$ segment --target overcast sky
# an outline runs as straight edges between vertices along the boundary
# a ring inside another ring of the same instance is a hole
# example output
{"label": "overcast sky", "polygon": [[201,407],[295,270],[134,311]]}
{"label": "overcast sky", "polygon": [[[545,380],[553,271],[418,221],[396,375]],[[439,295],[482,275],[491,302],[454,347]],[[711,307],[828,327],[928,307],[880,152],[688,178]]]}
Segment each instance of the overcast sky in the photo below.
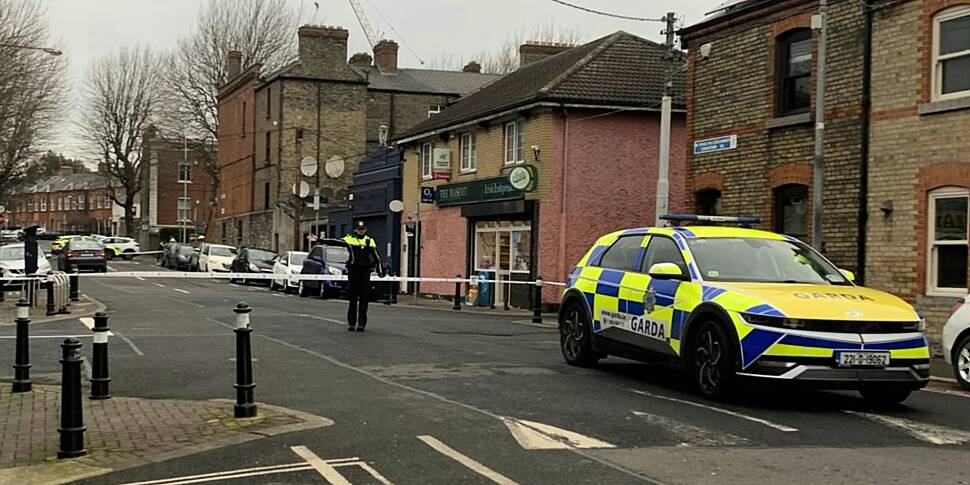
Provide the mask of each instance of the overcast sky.
{"label": "overcast sky", "polygon": [[[509,32],[524,29],[530,31],[538,24],[577,29],[588,41],[621,29],[659,42],[662,24],[622,20],[588,13],[560,5],[550,0],[361,0],[374,28],[400,44],[399,63],[402,67],[420,67],[419,56],[428,64],[447,55],[468,61],[483,49],[492,50],[501,45]],[[74,93],[90,61],[110,53],[123,45],[146,44],[160,50],[171,49],[179,38],[191,33],[202,0],[44,0],[56,43],[70,59]],[[661,17],[669,10],[684,18],[687,25],[698,21],[723,0],[567,0],[572,3],[625,15],[641,17]],[[303,12],[304,23],[339,25],[350,30],[349,53],[371,50],[347,0],[318,0],[319,10],[315,9],[313,0],[289,0],[293,8]],[[61,137],[48,148],[71,155],[81,155],[81,148],[72,133],[73,127],[67,124]],[[76,104],[78,96],[72,96],[72,103]]]}

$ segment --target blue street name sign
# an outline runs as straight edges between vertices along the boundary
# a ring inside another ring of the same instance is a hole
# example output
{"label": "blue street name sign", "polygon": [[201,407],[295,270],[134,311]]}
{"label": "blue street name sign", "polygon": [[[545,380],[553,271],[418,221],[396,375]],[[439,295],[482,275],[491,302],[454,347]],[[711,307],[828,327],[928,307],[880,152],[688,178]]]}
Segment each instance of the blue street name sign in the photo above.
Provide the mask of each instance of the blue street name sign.
{"label": "blue street name sign", "polygon": [[693,145],[693,154],[696,155],[720,151],[735,149],[737,146],[737,135],[731,135],[720,137],[695,141]]}

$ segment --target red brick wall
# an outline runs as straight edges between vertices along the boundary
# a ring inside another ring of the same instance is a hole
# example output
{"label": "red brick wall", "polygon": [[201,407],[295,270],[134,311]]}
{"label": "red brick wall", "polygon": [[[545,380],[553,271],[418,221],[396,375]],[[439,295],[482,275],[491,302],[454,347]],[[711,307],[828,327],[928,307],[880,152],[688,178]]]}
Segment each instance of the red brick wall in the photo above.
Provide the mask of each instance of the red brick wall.
{"label": "red brick wall", "polygon": [[933,17],[939,12],[950,7],[961,5],[970,5],[970,0],[923,0],[919,26],[919,37],[917,50],[919,57],[919,64],[921,68],[919,72],[920,79],[917,96],[921,103],[925,103],[931,101],[932,57]]}
{"label": "red brick wall", "polygon": [[227,89],[220,94],[218,109],[219,129],[218,163],[220,170],[218,205],[215,217],[218,218],[252,212],[252,196],[253,150],[256,136],[254,134],[254,120],[256,115],[255,96],[256,79],[252,78],[231,89]]}
{"label": "red brick wall", "polygon": [[[461,207],[452,207],[439,209],[421,215],[421,236],[422,244],[421,248],[420,277],[453,277],[459,274],[465,275],[466,269],[467,220],[461,216]],[[421,283],[420,288],[421,293],[429,293],[445,295],[454,295],[454,284],[448,283]]]}

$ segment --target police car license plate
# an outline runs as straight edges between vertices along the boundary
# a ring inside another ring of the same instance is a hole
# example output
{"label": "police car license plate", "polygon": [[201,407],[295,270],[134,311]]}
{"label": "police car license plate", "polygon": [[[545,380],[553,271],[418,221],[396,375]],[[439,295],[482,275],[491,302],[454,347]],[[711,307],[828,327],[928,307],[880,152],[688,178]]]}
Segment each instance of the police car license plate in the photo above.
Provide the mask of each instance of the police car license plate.
{"label": "police car license plate", "polygon": [[836,364],[840,367],[887,367],[890,363],[890,352],[867,352],[845,351],[835,353],[835,358]]}

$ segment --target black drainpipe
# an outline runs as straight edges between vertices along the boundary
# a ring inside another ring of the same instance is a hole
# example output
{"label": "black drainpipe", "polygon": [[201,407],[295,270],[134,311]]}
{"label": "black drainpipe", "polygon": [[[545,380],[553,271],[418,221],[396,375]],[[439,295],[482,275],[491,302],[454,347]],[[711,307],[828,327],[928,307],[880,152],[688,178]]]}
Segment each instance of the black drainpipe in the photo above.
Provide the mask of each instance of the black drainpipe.
{"label": "black drainpipe", "polygon": [[866,262],[866,244],[868,213],[868,171],[870,114],[871,104],[871,67],[873,27],[873,11],[868,0],[863,0],[863,7],[865,14],[865,34],[863,67],[861,121],[860,187],[859,192],[858,238],[857,253],[857,280],[859,284],[865,284]]}

